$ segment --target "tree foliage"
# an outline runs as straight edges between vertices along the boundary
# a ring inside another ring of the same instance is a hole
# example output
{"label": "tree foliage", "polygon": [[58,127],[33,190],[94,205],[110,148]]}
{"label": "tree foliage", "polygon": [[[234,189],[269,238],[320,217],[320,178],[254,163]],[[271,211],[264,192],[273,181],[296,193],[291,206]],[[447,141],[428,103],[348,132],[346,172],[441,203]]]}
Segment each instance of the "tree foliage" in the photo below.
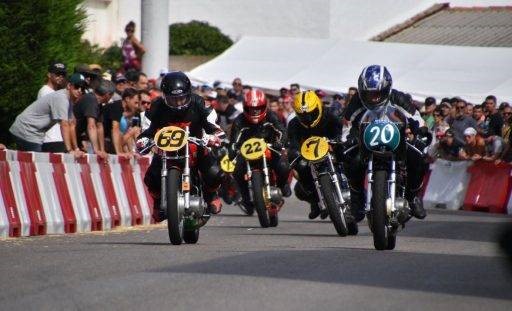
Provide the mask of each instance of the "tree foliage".
{"label": "tree foliage", "polygon": [[232,45],[233,41],[229,37],[225,35],[216,27],[210,26],[207,22],[193,21],[186,23],[177,23],[169,25],[170,43],[170,55],[216,55],[221,53]]}
{"label": "tree foliage", "polygon": [[11,139],[8,130],[17,115],[21,112],[36,99],[38,90],[45,82],[48,66],[51,61],[57,60],[63,62],[68,68],[68,72],[72,72],[75,65],[79,63],[99,63],[105,68],[118,68],[121,64],[121,53],[119,47],[114,46],[105,50],[81,40],[86,26],[86,12],[81,6],[82,0],[27,0],[5,1],[1,0],[0,5],[0,41],[2,45],[0,52],[0,71],[3,77],[0,87],[0,142],[10,143]]}

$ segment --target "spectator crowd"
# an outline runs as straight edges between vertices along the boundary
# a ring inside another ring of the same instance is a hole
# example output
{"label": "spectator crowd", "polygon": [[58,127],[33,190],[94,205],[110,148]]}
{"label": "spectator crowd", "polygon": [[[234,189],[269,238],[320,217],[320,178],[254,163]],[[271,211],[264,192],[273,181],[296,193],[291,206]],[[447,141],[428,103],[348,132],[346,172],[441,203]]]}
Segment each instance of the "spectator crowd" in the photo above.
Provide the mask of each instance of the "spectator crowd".
{"label": "spectator crowd", "polygon": [[[68,152],[80,157],[87,153],[95,154],[104,159],[109,153],[129,157],[134,156],[136,137],[150,125],[148,115],[153,101],[162,95],[159,88],[161,79],[167,72],[167,68],[161,69],[159,77],[151,78],[141,71],[141,59],[146,49],[134,36],[135,24],[131,21],[125,28],[127,36],[123,43],[123,67],[114,72],[110,70],[105,71],[97,64],[82,64],[75,67],[72,74],[68,74],[68,67],[63,63],[58,61],[50,63],[45,83],[38,92],[37,99],[16,118],[10,129],[19,151]],[[444,98],[438,103],[434,97],[428,97],[422,102],[415,102],[427,126],[433,135],[433,142],[428,148],[428,160],[432,162],[439,158],[453,161],[480,160],[499,162],[512,162],[511,120],[512,108],[507,102],[498,103],[495,96],[489,94],[481,104],[469,103],[460,97]],[[230,86],[217,81],[210,85],[194,85],[194,92],[202,96],[207,105],[216,110],[218,123],[227,133],[235,118],[243,111],[242,106],[243,94],[252,87],[243,84],[241,78],[234,78]],[[268,94],[268,109],[274,112],[285,127],[295,115],[293,104],[294,95],[301,91],[299,83],[293,83],[286,87],[282,87],[276,95]],[[351,123],[343,118],[344,111],[353,96],[357,96],[357,87],[350,87],[346,93],[329,94],[319,89],[314,91],[322,101],[325,110],[335,114],[344,124],[344,129],[347,133]],[[407,139],[414,139],[414,134],[409,130]],[[4,145],[0,144],[0,149],[5,149]]]}
{"label": "spectator crowd", "polygon": [[[168,69],[162,69],[158,78],[150,79],[143,72],[133,69],[115,73],[103,72],[101,66],[83,64],[76,67],[69,77],[65,64],[53,61],[48,68],[47,83],[40,88],[36,101],[17,117],[11,129],[19,150],[57,152],[71,152],[78,156],[92,152],[104,159],[108,153],[130,157],[134,155],[134,146],[137,136],[150,125],[147,115],[153,100],[160,96],[159,81]],[[429,161],[439,158],[453,161],[462,160],[484,160],[498,163],[502,161],[512,162],[511,139],[511,124],[512,106],[505,102],[498,104],[495,96],[490,95],[480,104],[474,105],[459,97],[443,98],[439,105],[433,97],[427,97],[423,103],[416,103],[427,126],[434,136],[433,142],[428,149]],[[217,111],[217,122],[224,130],[229,131],[230,125],[242,111],[242,100],[244,92],[252,88],[248,85],[243,85],[241,78],[234,78],[230,87],[217,81],[210,85],[194,85],[194,92],[202,96],[207,104]],[[269,95],[268,109],[275,113],[285,127],[294,116],[293,96],[301,91],[299,83],[280,88],[278,96]],[[343,114],[351,98],[357,95],[357,88],[351,87],[344,93],[328,94],[322,90],[314,90],[323,102],[324,109],[338,116],[346,129],[351,125],[343,118]]]}

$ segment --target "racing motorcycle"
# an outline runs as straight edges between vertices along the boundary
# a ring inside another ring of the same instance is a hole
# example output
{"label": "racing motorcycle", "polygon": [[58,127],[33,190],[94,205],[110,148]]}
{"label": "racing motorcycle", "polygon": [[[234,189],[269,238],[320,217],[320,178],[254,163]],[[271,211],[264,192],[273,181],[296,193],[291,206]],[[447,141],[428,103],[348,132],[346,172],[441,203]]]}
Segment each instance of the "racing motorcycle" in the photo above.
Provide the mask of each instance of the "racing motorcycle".
{"label": "racing motorcycle", "polygon": [[211,216],[206,213],[206,204],[203,199],[199,172],[197,166],[197,157],[198,147],[208,148],[203,140],[189,136],[189,127],[182,128],[175,126],[169,126],[161,129],[155,134],[153,144],[147,148],[156,146],[162,158],[161,183],[161,209],[166,212],[169,240],[174,245],[180,245],[183,241],[192,244],[197,243],[199,236],[199,228],[205,224]]}
{"label": "racing motorcycle", "polygon": [[[276,185],[277,177],[274,171],[268,168],[268,162],[275,156],[281,157],[281,151],[274,149],[270,143],[266,143],[264,139],[252,137],[242,143],[239,153],[246,161],[246,170],[245,179],[247,183],[249,191],[250,199],[257,213],[261,227],[265,228],[270,226],[274,227],[278,225],[278,213],[284,202],[281,191]],[[239,138],[244,130],[244,129],[242,129]]]}
{"label": "racing motorcycle", "polygon": [[217,149],[219,152],[216,158],[220,159],[219,162],[221,170],[225,173],[225,178],[224,178],[220,188],[219,193],[226,204],[230,204],[235,203],[246,215],[251,216],[254,214],[254,207],[241,204],[241,200],[237,186],[236,181],[233,176],[236,164],[236,160],[230,160],[228,152],[225,147]]}
{"label": "racing motorcycle", "polygon": [[301,145],[300,152],[300,156],[293,161],[291,165],[293,166],[295,161],[301,158],[307,162],[312,174],[315,186],[319,199],[319,206],[322,214],[328,214],[339,236],[345,236],[348,234],[355,234],[357,229],[352,219],[346,216],[350,213],[350,192],[345,175],[334,165],[333,156],[330,151],[330,145],[338,144],[338,142],[330,141],[324,137],[315,136],[311,136],[304,141]]}
{"label": "racing motorcycle", "polygon": [[366,203],[365,210],[369,226],[373,234],[374,247],[378,250],[395,249],[397,232],[404,228],[405,223],[411,218],[411,210],[405,197],[407,174],[405,163],[407,148],[412,148],[413,152],[423,153],[405,139],[405,131],[407,124],[407,117],[392,104],[390,103],[371,110],[367,110],[361,119],[359,144],[363,160],[367,165],[366,192]]}

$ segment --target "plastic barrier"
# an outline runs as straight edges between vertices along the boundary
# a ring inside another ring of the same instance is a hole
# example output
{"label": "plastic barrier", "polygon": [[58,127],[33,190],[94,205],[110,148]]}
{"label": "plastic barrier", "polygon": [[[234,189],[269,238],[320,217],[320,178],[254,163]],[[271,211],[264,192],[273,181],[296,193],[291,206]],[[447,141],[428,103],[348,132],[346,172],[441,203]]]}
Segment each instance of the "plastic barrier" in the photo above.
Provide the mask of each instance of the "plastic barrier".
{"label": "plastic barrier", "polygon": [[9,164],[13,178],[13,183],[19,209],[24,218],[28,217],[30,223],[29,228],[29,235],[43,235],[47,233],[46,218],[40,195],[36,174],[36,168],[34,162],[34,153],[30,152],[13,151],[9,151],[7,159],[11,160]]}
{"label": "plastic barrier", "polygon": [[121,225],[121,217],[118,202],[115,194],[110,167],[105,161],[93,156],[89,156],[89,164],[94,187],[100,203],[100,207],[102,211],[102,215],[109,215],[109,217],[105,217],[105,224],[106,228],[113,228]]}
{"label": "plastic barrier", "polygon": [[495,213],[506,213],[506,209],[511,181],[510,172],[511,174],[511,166],[505,163],[496,165],[492,162],[484,161],[476,161],[467,169],[471,176],[468,186],[463,206],[464,210],[477,211],[483,211]]}
{"label": "plastic barrier", "polygon": [[50,161],[50,153],[34,153],[34,165],[36,169],[36,175],[37,187],[40,197],[41,202],[46,218],[47,234],[60,234],[64,233],[64,219],[56,186],[53,176],[53,167]]}
{"label": "plastic barrier", "polygon": [[10,168],[7,161],[7,151],[3,150],[0,150],[0,237],[19,237],[22,233],[22,225],[20,220],[11,180]]}
{"label": "plastic barrier", "polygon": [[153,204],[149,205],[148,202],[150,201],[149,194],[143,182],[143,175],[148,167],[140,167],[140,159],[132,161],[132,171],[133,179],[136,190],[137,197],[140,204],[141,210],[143,217],[143,224],[146,225],[154,223],[153,214]]}
{"label": "plastic barrier", "polygon": [[69,191],[74,214],[76,218],[76,232],[87,232],[91,231],[91,219],[86,196],[83,185],[82,186],[81,169],[75,162],[74,156],[69,154],[62,154],[66,174],[65,175],[66,181]]}
{"label": "plastic barrier", "polygon": [[456,210],[460,208],[466,193],[467,185],[469,181],[469,176],[467,169],[471,163],[467,161],[454,162],[439,159],[431,165],[431,172],[426,190],[424,196],[423,201],[425,208],[431,208],[435,207]]}
{"label": "plastic barrier", "polygon": [[49,160],[53,168],[52,176],[54,181],[58,199],[62,213],[64,229],[64,233],[75,233],[77,229],[77,221],[75,215],[71,198],[68,185],[66,181],[66,170],[64,166],[63,155],[50,153],[49,156]]}
{"label": "plastic barrier", "polygon": [[[143,191],[139,192],[139,185],[137,188],[137,193],[139,193],[140,202],[147,202],[148,210],[150,216],[149,221],[153,224],[155,223],[155,219],[153,216],[153,198],[149,192],[148,187],[144,183],[144,177],[149,167],[149,164],[151,160],[151,156],[145,156],[137,159],[137,165],[135,166],[134,175],[136,185],[139,183],[136,175],[139,174],[140,182],[141,187],[142,185]],[[142,193],[144,197],[141,198]]]}
{"label": "plastic barrier", "polygon": [[132,219],[132,212],[128,201],[127,194],[122,181],[122,169],[120,164],[118,160],[118,156],[113,155],[109,155],[108,162],[110,167],[113,184],[114,192],[116,196],[119,205],[119,209],[121,217],[121,226],[132,226],[133,223],[135,223]]}

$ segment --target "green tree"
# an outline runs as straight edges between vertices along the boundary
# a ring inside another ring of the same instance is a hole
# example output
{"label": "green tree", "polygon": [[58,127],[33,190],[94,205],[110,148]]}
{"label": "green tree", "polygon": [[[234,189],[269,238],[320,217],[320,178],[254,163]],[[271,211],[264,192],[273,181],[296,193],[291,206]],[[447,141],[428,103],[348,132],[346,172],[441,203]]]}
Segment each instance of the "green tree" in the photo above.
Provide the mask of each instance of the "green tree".
{"label": "green tree", "polygon": [[0,141],[10,143],[11,139],[8,130],[14,119],[22,110],[36,99],[38,89],[42,86],[45,80],[48,65],[51,60],[58,60],[64,62],[71,71],[75,64],[81,61],[82,42],[81,37],[84,31],[86,14],[80,6],[82,0],[25,0],[9,1],[1,0],[0,5],[0,41],[2,45],[0,52],[0,71],[3,77],[0,87]]}
{"label": "green tree", "polygon": [[170,41],[170,55],[216,55],[221,53],[232,45],[233,41],[229,37],[225,35],[216,27],[210,26],[207,22],[193,21],[186,23],[178,23],[169,25]]}

